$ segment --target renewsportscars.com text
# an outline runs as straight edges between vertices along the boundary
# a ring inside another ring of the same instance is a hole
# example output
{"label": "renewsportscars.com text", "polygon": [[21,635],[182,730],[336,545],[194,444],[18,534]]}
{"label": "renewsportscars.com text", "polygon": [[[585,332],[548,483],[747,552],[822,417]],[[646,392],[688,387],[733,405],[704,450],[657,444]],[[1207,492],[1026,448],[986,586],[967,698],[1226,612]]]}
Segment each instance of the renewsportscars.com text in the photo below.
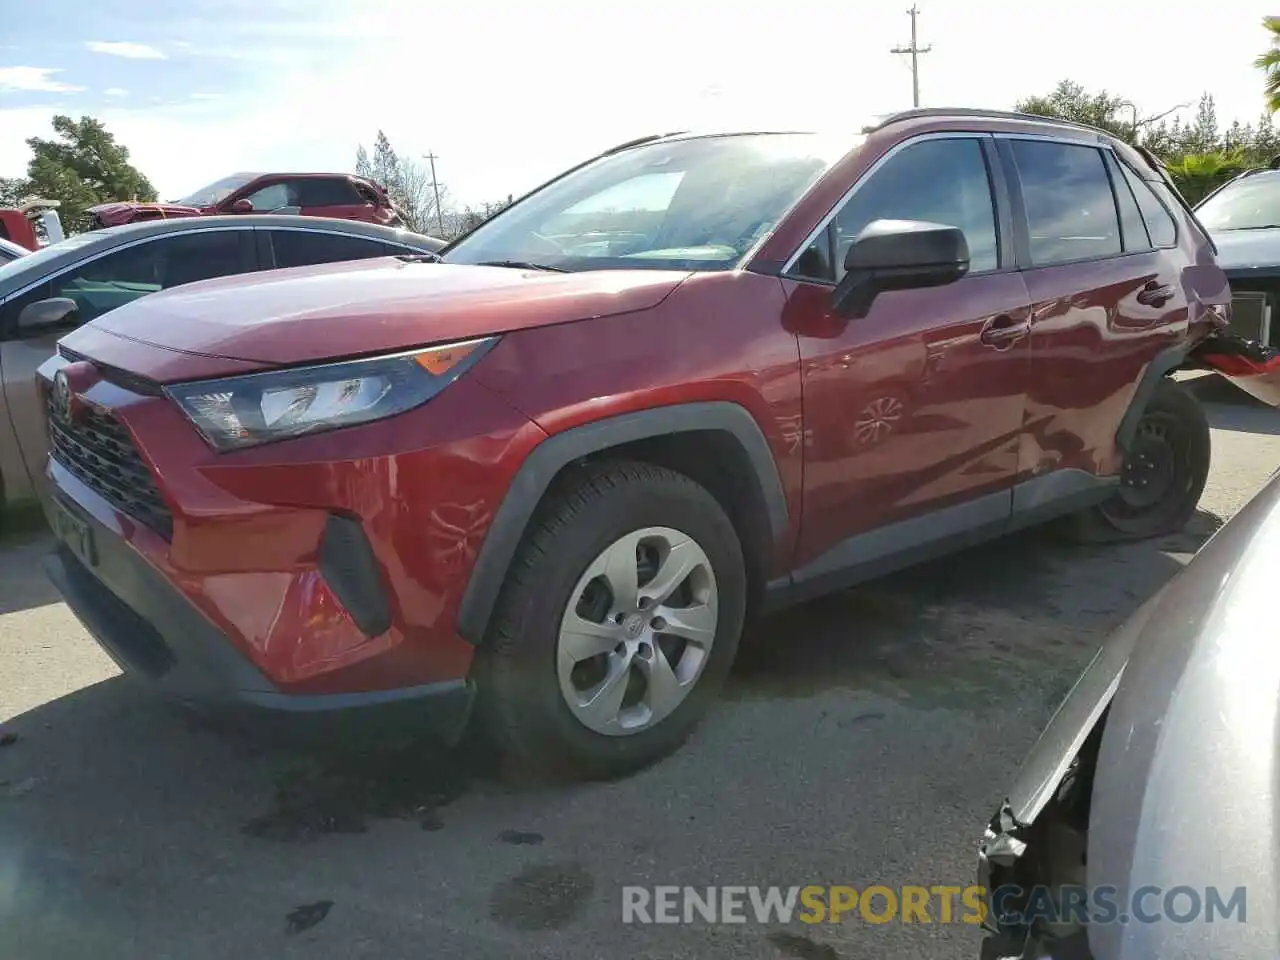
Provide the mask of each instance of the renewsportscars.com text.
{"label": "renewsportscars.com text", "polygon": [[993,890],[989,902],[985,888],[976,885],[884,886],[807,885],[802,887],[752,886],[689,887],[685,886],[623,887],[622,922],[630,924],[757,923],[762,924],[863,922],[868,923],[982,924],[988,918],[988,901],[1003,923],[1022,924],[1038,920],[1089,924],[1170,922],[1177,923],[1232,921],[1247,922],[1246,889],[1138,886],[1127,898],[1116,888],[1107,886],[1001,887]]}

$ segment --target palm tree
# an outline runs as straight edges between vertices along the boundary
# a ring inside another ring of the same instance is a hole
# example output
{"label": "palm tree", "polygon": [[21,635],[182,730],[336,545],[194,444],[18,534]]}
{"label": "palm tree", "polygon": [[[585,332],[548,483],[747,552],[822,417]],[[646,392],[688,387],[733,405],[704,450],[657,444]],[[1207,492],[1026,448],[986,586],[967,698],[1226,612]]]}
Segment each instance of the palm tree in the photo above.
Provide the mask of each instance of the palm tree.
{"label": "palm tree", "polygon": [[1270,49],[1255,60],[1255,66],[1263,70],[1266,76],[1264,90],[1267,106],[1271,112],[1280,112],[1280,16],[1265,16],[1263,20],[1263,25],[1270,35]]}

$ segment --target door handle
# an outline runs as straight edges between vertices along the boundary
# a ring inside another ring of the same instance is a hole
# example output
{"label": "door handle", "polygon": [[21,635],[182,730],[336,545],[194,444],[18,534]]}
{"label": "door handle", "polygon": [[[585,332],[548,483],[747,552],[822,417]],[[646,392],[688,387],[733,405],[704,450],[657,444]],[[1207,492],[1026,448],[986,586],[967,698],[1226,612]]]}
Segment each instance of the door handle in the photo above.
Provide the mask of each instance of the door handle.
{"label": "door handle", "polygon": [[1008,315],[1002,315],[989,320],[983,327],[979,338],[983,344],[999,349],[1007,349],[1016,341],[1029,333],[1031,326],[1029,319],[1020,321]]}
{"label": "door handle", "polygon": [[1174,297],[1174,293],[1171,286],[1152,280],[1146,283],[1136,297],[1137,301],[1142,305],[1156,307],[1162,306]]}

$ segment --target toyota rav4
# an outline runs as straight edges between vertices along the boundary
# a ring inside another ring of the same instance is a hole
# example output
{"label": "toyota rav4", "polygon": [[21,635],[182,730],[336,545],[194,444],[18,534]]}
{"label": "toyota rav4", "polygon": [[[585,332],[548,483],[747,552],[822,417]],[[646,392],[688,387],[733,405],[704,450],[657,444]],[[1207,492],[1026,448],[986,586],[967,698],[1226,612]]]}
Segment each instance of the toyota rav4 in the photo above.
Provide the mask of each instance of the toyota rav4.
{"label": "toyota rav4", "polygon": [[455,738],[473,709],[492,739],[520,767],[597,777],[629,772],[677,747],[704,713],[729,669],[748,617],[1030,524],[1055,520],[1067,534],[1092,541],[1165,535],[1189,519],[1207,478],[1210,433],[1199,405],[1169,374],[1211,360],[1229,321],[1229,289],[1210,242],[1152,158],[1091,128],[1009,114],[926,110],[896,115],[847,138],[806,134],[662,135],[607,151],[541,187],[435,256],[389,258],[207,281],[140,299],[70,333],[40,374],[49,409],[48,513],[60,542],[48,568],[71,606],[121,667],[181,701],[310,715],[375,716],[394,708]]}

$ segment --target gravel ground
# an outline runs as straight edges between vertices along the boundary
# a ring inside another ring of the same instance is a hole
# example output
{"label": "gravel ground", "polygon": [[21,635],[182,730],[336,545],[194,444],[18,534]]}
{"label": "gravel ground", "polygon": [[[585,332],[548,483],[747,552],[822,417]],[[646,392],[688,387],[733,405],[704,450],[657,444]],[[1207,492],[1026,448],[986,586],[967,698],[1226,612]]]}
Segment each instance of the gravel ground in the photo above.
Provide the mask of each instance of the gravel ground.
{"label": "gravel ground", "polygon": [[621,888],[629,884],[967,884],[973,875],[975,839],[1042,724],[1106,633],[1189,559],[1206,537],[1252,495],[1280,462],[1280,413],[1245,403],[1210,377],[1200,385],[1214,425],[1214,470],[1199,513],[1185,533],[1124,548],[1068,549],[1033,531],[779,615],[758,626],[742,655],[723,703],[684,750],[650,770],[620,783],[517,791],[499,785],[471,754],[391,753],[344,759],[298,754],[198,729],[137,694],[89,639],[39,572],[41,537],[0,544],[0,731],[18,739],[0,739],[0,958],[147,958],[550,957],[581,958],[951,958],[976,955],[978,934],[961,924],[622,925]]}

